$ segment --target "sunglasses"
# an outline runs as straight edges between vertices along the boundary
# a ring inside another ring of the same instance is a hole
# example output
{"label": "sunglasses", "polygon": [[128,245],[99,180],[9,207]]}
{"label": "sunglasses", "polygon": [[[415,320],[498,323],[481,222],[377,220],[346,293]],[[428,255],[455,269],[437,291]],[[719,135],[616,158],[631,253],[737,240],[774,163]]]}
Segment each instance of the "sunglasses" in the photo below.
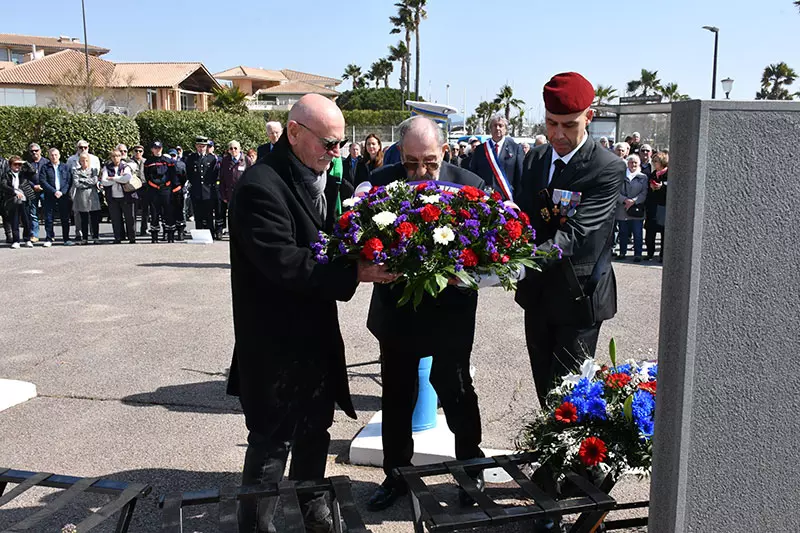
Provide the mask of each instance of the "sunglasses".
{"label": "sunglasses", "polygon": [[143,153],[143,150],[141,149],[137,149],[135,150],[134,151],[134,152],[139,153]]}
{"label": "sunglasses", "polygon": [[325,151],[331,151],[342,147],[349,142],[347,138],[341,140],[335,139],[327,139],[319,136],[315,133],[308,127],[300,122],[295,122],[299,125],[308,131],[317,138],[325,149]]}
{"label": "sunglasses", "polygon": [[31,152],[36,153],[40,152],[40,149],[31,149]]}
{"label": "sunglasses", "polygon": [[426,168],[428,172],[435,172],[440,168],[441,164],[435,161],[431,162],[422,161],[424,162],[406,161],[401,162],[407,171],[414,172],[422,165]]}

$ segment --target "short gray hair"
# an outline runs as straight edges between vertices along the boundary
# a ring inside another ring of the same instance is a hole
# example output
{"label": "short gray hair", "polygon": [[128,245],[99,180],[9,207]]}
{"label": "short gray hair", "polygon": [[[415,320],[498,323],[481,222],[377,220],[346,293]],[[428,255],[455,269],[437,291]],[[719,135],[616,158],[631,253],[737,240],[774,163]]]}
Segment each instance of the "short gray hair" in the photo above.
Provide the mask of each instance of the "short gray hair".
{"label": "short gray hair", "polygon": [[413,116],[400,123],[398,130],[398,148],[402,147],[406,135],[411,131],[420,128],[422,124],[427,124],[431,131],[435,131],[437,146],[441,146],[447,143],[444,132],[437,124],[427,117],[421,116]]}
{"label": "short gray hair", "polygon": [[30,150],[37,149],[41,150],[41,147],[36,143],[31,143],[28,148]]}
{"label": "short gray hair", "polygon": [[491,128],[495,123],[499,121],[503,121],[507,129],[508,125],[509,127],[509,123],[508,121],[503,114],[495,114],[490,118],[489,123],[489,127]]}
{"label": "short gray hair", "polygon": [[631,154],[626,158],[626,162],[630,162],[630,161],[634,160],[638,163],[641,164],[641,162],[640,157],[636,154]]}
{"label": "short gray hair", "polygon": [[616,142],[618,143],[614,144],[613,149],[615,150],[619,148],[623,148],[628,151],[630,150],[630,145],[626,142]]}
{"label": "short gray hair", "polygon": [[268,129],[273,128],[273,129],[277,129],[281,131],[283,130],[283,127],[281,123],[277,121],[271,121],[267,122],[265,127]]}
{"label": "short gray hair", "polygon": [[646,143],[645,143],[640,146],[640,150],[647,149],[651,151],[652,153],[652,146]]}
{"label": "short gray hair", "polygon": [[121,143],[116,146],[116,150],[119,150],[120,152],[123,150],[127,152],[127,146],[124,144]]}
{"label": "short gray hair", "polygon": [[236,148],[240,150],[241,150],[241,146],[239,142],[235,140],[233,140],[228,143],[228,148]]}
{"label": "short gray hair", "polygon": [[539,145],[547,144],[547,138],[544,134],[539,134],[534,137],[535,142],[538,146]]}

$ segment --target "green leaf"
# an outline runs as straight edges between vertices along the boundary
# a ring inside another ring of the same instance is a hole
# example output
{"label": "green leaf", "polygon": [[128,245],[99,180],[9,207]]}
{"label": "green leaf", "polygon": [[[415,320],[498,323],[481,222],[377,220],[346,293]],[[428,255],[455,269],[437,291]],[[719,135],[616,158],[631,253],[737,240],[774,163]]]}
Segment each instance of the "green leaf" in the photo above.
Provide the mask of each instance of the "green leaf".
{"label": "green leaf", "polygon": [[435,278],[437,285],[438,283],[439,292],[443,291],[448,285],[448,279],[444,275],[437,273]]}
{"label": "green leaf", "polygon": [[610,359],[615,370],[616,370],[617,365],[616,360],[616,346],[615,339],[612,337],[609,344],[609,353]]}
{"label": "green leaf", "polygon": [[455,271],[455,276],[460,280],[466,285],[476,290],[478,289],[477,283],[475,281],[465,270]]}
{"label": "green leaf", "polygon": [[413,294],[413,286],[409,281],[405,286],[402,296],[398,302],[397,307],[401,307],[409,302]]}
{"label": "green leaf", "polygon": [[424,284],[424,288],[432,297],[436,297],[438,295],[438,291],[436,290],[435,279],[430,278],[426,279],[426,280]]}
{"label": "green leaf", "polygon": [[419,305],[422,301],[424,294],[424,290],[422,287],[418,286],[417,288],[416,286],[414,293],[413,306],[415,310],[416,310]]}
{"label": "green leaf", "polygon": [[633,419],[632,411],[633,395],[631,395],[625,400],[623,408],[624,415],[628,421],[632,421]]}

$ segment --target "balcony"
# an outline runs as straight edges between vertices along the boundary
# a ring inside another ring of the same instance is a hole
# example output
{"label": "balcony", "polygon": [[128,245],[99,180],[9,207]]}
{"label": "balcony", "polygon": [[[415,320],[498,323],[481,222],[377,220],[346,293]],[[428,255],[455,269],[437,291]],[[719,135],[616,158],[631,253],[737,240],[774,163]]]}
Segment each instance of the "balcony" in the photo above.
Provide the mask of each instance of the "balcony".
{"label": "balcony", "polygon": [[280,111],[288,111],[299,99],[299,97],[295,98],[277,98],[266,100],[257,100],[247,101],[246,104],[249,110],[254,111],[271,111],[275,110]]}

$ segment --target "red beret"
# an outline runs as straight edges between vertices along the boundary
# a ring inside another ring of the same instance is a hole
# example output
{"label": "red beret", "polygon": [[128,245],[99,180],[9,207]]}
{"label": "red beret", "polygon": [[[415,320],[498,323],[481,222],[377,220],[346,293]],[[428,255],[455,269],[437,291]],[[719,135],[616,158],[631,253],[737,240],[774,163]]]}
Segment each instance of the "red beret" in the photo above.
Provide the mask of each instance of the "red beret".
{"label": "red beret", "polygon": [[592,106],[595,95],[594,88],[588,80],[576,72],[568,72],[554,75],[544,87],[543,94],[546,110],[556,115],[565,115],[581,112]]}

